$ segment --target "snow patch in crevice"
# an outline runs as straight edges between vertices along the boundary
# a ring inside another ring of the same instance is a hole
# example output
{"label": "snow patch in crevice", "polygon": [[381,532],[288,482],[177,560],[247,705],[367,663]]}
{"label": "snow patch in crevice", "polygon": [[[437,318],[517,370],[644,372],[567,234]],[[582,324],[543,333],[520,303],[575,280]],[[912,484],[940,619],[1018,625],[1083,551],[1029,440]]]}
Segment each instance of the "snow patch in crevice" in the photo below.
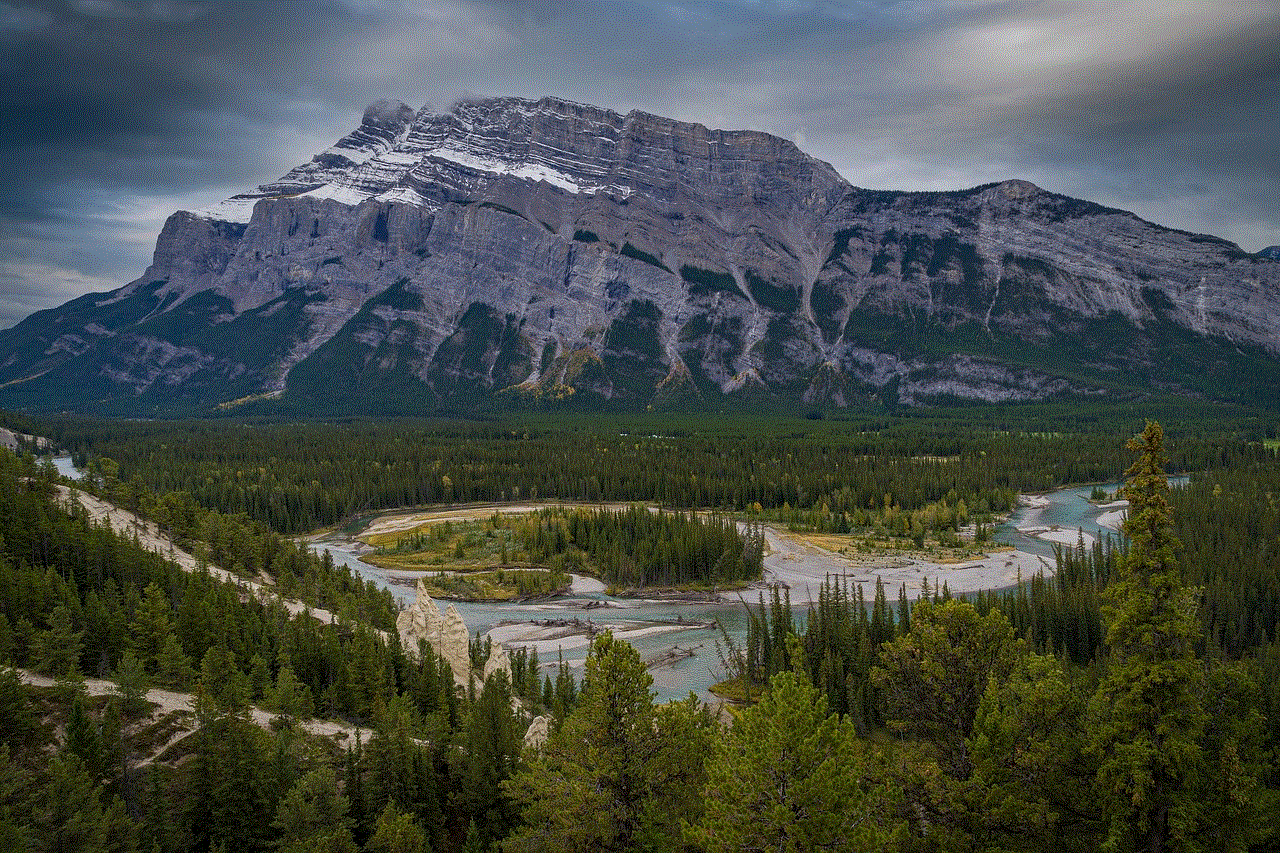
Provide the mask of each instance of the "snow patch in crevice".
{"label": "snow patch in crevice", "polygon": [[408,186],[396,186],[373,197],[376,201],[402,203],[415,206],[434,209],[436,205]]}
{"label": "snow patch in crevice", "polygon": [[210,220],[242,224],[246,224],[250,221],[254,206],[261,197],[244,197],[236,196],[214,204],[192,211],[195,216]]}
{"label": "snow patch in crevice", "polygon": [[579,185],[569,176],[541,164],[531,163],[511,164],[495,158],[482,156],[472,152],[446,146],[442,146],[427,152],[422,156],[445,160],[469,168],[497,174],[507,174],[519,178],[546,182],[576,194],[582,191]]}
{"label": "snow patch in crevice", "polygon": [[348,206],[355,206],[372,197],[370,193],[361,191],[351,187],[334,183],[320,186],[302,195],[325,200],[332,200]]}

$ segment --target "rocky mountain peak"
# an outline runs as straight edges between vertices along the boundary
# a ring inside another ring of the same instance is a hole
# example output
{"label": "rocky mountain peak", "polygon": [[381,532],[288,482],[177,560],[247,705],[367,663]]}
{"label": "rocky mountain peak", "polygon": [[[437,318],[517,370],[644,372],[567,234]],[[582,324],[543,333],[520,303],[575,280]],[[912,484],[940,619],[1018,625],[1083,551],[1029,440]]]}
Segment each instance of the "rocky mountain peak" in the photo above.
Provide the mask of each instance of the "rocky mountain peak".
{"label": "rocky mountain peak", "polygon": [[381,99],[374,102],[367,107],[362,116],[361,127],[389,131],[392,136],[400,133],[415,119],[417,112],[412,108],[398,100],[390,99]]}
{"label": "rocky mountain peak", "polygon": [[206,209],[172,216],[159,237],[152,265],[141,278],[110,294],[80,299],[0,333],[0,404],[73,406],[75,394],[150,413],[181,399],[196,407],[281,395],[299,410],[428,411],[493,394],[542,403],[579,395],[638,406],[765,394],[823,406],[959,398],[1000,400],[1114,392],[1117,387],[1158,387],[1272,403],[1280,397],[1280,264],[1217,238],[1165,229],[1125,212],[1056,194],[1019,178],[950,193],[859,190],[787,140],[754,130],[721,130],[638,111],[625,113],[548,97],[470,99],[439,112],[384,99],[369,106],[356,129],[280,178]]}
{"label": "rocky mountain peak", "polygon": [[1033,183],[1020,179],[1008,179],[996,185],[991,191],[991,196],[997,199],[1005,201],[1016,201],[1025,199],[1035,196],[1043,191]]}

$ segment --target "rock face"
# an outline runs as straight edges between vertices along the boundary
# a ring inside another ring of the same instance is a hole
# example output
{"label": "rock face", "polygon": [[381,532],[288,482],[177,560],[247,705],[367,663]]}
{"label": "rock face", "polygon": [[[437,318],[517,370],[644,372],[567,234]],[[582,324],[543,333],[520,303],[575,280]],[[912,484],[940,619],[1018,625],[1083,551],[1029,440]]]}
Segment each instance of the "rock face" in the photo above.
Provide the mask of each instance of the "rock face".
{"label": "rock face", "polygon": [[491,650],[490,655],[484,667],[483,679],[486,683],[497,671],[505,673],[509,684],[512,676],[509,656],[505,648],[500,644],[496,644]]}
{"label": "rock face", "polygon": [[421,581],[418,582],[414,604],[400,613],[397,619],[397,630],[403,647],[416,653],[420,639],[426,642],[435,653],[450,664],[456,682],[464,686],[469,683],[471,672],[468,644],[469,634],[465,624],[454,606],[450,605],[443,617]]}
{"label": "rock face", "polygon": [[786,140],[754,131],[721,131],[638,112],[625,115],[547,97],[537,102],[508,98],[466,102],[442,114],[381,100],[366,111],[359,129],[278,180],[204,210],[174,213],[159,236],[153,262],[141,278],[112,293],[85,296],[0,332],[0,406],[171,414],[273,396],[295,411],[386,413],[430,410],[493,394],[550,399],[583,394],[638,407],[729,395],[773,394],[823,405],[844,405],[872,397],[905,403],[942,397],[1005,400],[1143,387],[1275,402],[1280,384],[1280,262],[1216,238],[1159,227],[1124,212],[1057,195],[1017,179],[958,192],[914,193],[860,190]]}
{"label": "rock face", "polygon": [[486,681],[497,671],[505,672],[509,683],[511,676],[510,660],[505,648],[499,644],[494,646],[482,672],[473,672],[470,662],[469,645],[470,636],[467,626],[454,605],[450,604],[442,617],[437,605],[427,592],[424,583],[419,579],[413,604],[398,615],[396,624],[402,647],[415,654],[420,641],[425,641],[435,653],[449,663],[458,684],[467,686],[473,674],[480,677],[480,684]]}
{"label": "rock face", "polygon": [[545,743],[548,737],[551,719],[547,716],[536,716],[531,722],[524,736],[523,741],[525,746],[532,749],[540,749]]}

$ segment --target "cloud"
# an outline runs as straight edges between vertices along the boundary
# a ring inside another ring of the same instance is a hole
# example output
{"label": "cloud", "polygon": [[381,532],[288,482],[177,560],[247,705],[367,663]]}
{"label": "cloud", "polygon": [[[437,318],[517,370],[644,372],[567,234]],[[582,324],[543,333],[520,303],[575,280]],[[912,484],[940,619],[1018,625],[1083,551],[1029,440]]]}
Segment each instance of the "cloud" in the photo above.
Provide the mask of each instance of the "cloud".
{"label": "cloud", "polygon": [[77,270],[36,262],[18,262],[0,261],[0,328],[8,328],[34,312],[54,307],[89,292],[104,292],[115,288],[119,283],[111,279],[89,276]]}
{"label": "cloud", "polygon": [[623,111],[634,108],[717,127],[762,129],[798,141],[857,185],[879,188],[958,188],[1017,175],[1054,190],[1128,209],[1159,223],[1224,235],[1253,250],[1280,241],[1280,158],[1275,158],[1274,117],[1280,113],[1280,9],[1274,3],[1026,2],[885,3],[727,2],[690,3],[418,2],[317,0],[310,3],[86,2],[0,3],[0,120],[15,131],[0,138],[0,259],[12,270],[53,268],[78,272],[87,284],[119,273],[119,285],[141,273],[164,218],[172,209],[197,207],[279,176],[352,129],[366,104],[384,96],[444,108],[465,95],[554,95]]}

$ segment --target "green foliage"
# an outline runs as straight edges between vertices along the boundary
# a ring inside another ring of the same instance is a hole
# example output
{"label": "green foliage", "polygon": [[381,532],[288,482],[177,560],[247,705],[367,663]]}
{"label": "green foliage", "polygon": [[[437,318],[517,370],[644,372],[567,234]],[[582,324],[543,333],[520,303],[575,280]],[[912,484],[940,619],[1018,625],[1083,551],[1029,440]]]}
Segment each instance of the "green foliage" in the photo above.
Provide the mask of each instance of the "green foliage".
{"label": "green foliage", "polygon": [[801,294],[795,287],[785,284],[779,284],[763,278],[752,270],[748,270],[745,276],[748,286],[755,301],[761,306],[780,313],[787,314],[798,310],[800,306]]}
{"label": "green foliage", "polygon": [[200,685],[204,692],[221,711],[241,711],[247,708],[250,697],[250,684],[247,674],[240,667],[234,655],[227,646],[216,646],[210,648],[203,657],[201,666]]}
{"label": "green foliage", "polygon": [[174,627],[171,618],[171,604],[168,597],[157,584],[151,583],[145,588],[143,599],[134,611],[134,616],[130,629],[130,645],[138,660],[148,669],[153,672],[157,671],[158,661],[164,651],[168,639],[173,636]]}
{"label": "green foliage", "polygon": [[955,599],[938,603],[921,600],[911,614],[911,631],[882,647],[879,665],[871,675],[883,700],[885,717],[891,728],[934,747],[940,765],[948,774],[961,779],[968,778],[974,768],[968,747],[981,699],[989,683],[1004,684],[1027,653],[1024,643],[1016,638],[1006,618],[996,609],[981,617],[970,603]]}
{"label": "green foliage", "polygon": [[679,840],[668,830],[681,819],[691,817],[688,789],[684,784],[705,756],[706,745],[674,741],[676,733],[686,738],[697,729],[682,716],[667,717],[655,711],[650,688],[652,680],[635,650],[606,631],[594,641],[588,659],[579,703],[528,766],[504,783],[504,789],[521,808],[524,825],[504,842],[504,849],[512,851],[557,849],[565,851],[671,849]]}
{"label": "green foliage", "polygon": [[871,779],[867,746],[859,742],[849,719],[829,714],[823,696],[801,675],[782,671],[772,678],[765,699],[740,714],[729,732],[718,738],[706,766],[705,813],[697,822],[686,824],[686,838],[700,849],[713,853],[747,850],[795,852],[831,849],[878,849],[888,841],[883,792]]}
{"label": "green foliage", "polygon": [[274,835],[271,825],[280,793],[273,784],[272,744],[267,734],[243,716],[218,712],[198,694],[197,712],[201,726],[191,737],[195,740],[192,759],[184,766],[183,781],[184,822],[190,829],[196,849],[206,849],[220,843],[233,850],[261,850]]}
{"label": "green foliage", "polygon": [[461,733],[461,749],[460,765],[456,774],[462,783],[455,793],[454,803],[464,814],[469,815],[483,844],[504,837],[518,822],[515,807],[502,792],[501,785],[517,768],[523,743],[521,730],[512,708],[512,696],[505,674],[500,671],[486,681]]}
{"label": "green foliage", "polygon": [[562,556],[561,566],[571,570],[579,552],[599,567],[602,578],[612,585],[630,587],[692,583],[705,584],[733,584],[760,576],[762,561],[761,534],[753,531],[744,536],[730,519],[651,510],[642,506],[631,506],[624,510],[547,508],[528,515],[516,529],[518,540],[533,561],[540,563]]}
{"label": "green foliage", "polygon": [[657,257],[634,246],[629,242],[625,242],[619,252],[622,255],[636,259],[645,263],[662,269],[667,272],[671,272],[669,268]]}
{"label": "green foliage", "polygon": [[[1174,455],[1180,466],[1211,471],[1167,492],[1151,435],[1129,486],[1136,529],[1123,542],[1060,550],[1057,577],[974,598],[971,606],[940,598],[915,604],[830,579],[799,629],[784,595],[752,605],[739,658],[756,707],[742,711],[742,734],[721,733],[696,701],[654,707],[639,656],[611,638],[596,642],[581,695],[566,665],[544,680],[532,655],[513,654],[511,687],[498,679],[474,697],[455,690],[449,669],[424,646],[417,661],[352,619],[330,626],[251,598],[203,573],[189,574],[49,500],[52,475],[30,460],[0,453],[0,648],[20,662],[70,663],[60,690],[30,690],[0,669],[0,840],[65,838],[68,849],[134,849],[140,820],[147,850],[390,849],[674,849],[691,833],[723,820],[758,833],[761,815],[819,832],[811,816],[702,796],[739,785],[747,802],[762,780],[716,768],[754,763],[789,772],[788,794],[846,795],[824,808],[832,820],[852,804],[871,815],[847,834],[874,833],[881,847],[913,850],[1093,850],[1110,837],[1114,849],[1260,850],[1275,846],[1276,773],[1271,759],[1280,740],[1280,648],[1275,641],[1279,471],[1273,450],[1239,441],[1184,437]],[[265,566],[314,587],[339,576],[319,559],[312,575],[247,520],[205,515],[204,500],[242,498],[270,477],[364,506],[449,482],[455,500],[557,487],[603,495],[653,488],[665,502],[731,506],[802,529],[923,527],[927,511],[941,533],[959,522],[961,501],[975,517],[1024,486],[1091,470],[1102,480],[1116,459],[1100,436],[1019,434],[1016,430],[797,420],[744,433],[710,423],[702,433],[677,418],[628,424],[448,425],[235,426],[128,424],[95,426],[119,467],[96,465],[101,487],[120,497],[133,478],[163,477],[161,498],[131,497],[212,554],[255,573]],[[201,662],[198,730],[145,770],[123,771],[129,726],[85,698],[77,680],[114,669],[126,687],[139,667],[163,683],[192,683],[191,661]],[[322,746],[290,724],[269,735],[235,710],[260,685],[265,704],[289,717],[304,716],[307,696],[319,712],[373,723],[374,735]],[[522,768],[510,694],[551,711],[553,735],[543,754]],[[853,768],[824,786],[806,781],[825,760],[787,763],[794,753],[849,744]],[[572,543],[570,515],[549,513],[543,536],[561,558],[592,562],[591,546]],[[323,827],[286,823],[344,800],[347,814]],[[54,662],[55,639],[79,637],[77,653]],[[1204,612],[1185,606],[1187,582],[1204,587]],[[281,489],[285,519],[308,501]],[[1161,807],[1170,815],[1165,835],[1148,831]],[[767,745],[786,745],[770,763]]]}
{"label": "green foliage", "polygon": [[70,670],[79,670],[80,656],[83,645],[83,631],[73,631],[70,612],[66,605],[58,604],[48,616],[49,629],[38,633],[34,638],[31,645],[31,661],[33,668],[43,673],[60,676]]}
{"label": "green foliage", "polygon": [[22,754],[35,743],[39,732],[38,721],[16,669],[0,666],[0,745],[18,755]]}
{"label": "green foliage", "polygon": [[1094,764],[1083,754],[1087,736],[1084,728],[1086,697],[1080,686],[1052,656],[1032,654],[1023,659],[1004,682],[990,681],[979,704],[968,746],[974,769],[966,785],[953,787],[954,799],[945,813],[946,822],[979,849],[1042,851],[1048,849],[1091,851],[1097,848],[1100,831],[1098,816],[1092,808]]}
{"label": "green foliage", "polygon": [[51,760],[46,786],[35,803],[31,821],[43,849],[54,851],[91,851],[105,853],[126,853],[137,850],[137,832],[120,798],[107,796],[96,783],[80,759],[73,754],[65,754]]}
{"label": "green foliage", "polygon": [[[620,418],[525,415],[526,419],[494,424],[417,421],[271,424],[66,421],[47,430],[85,459],[108,456],[119,461],[123,478],[141,477],[166,509],[156,520],[177,532],[180,544],[200,538],[209,543],[214,564],[242,562],[248,571],[297,578],[299,593],[321,584],[321,606],[338,611],[326,588],[341,583],[336,593],[355,593],[351,579],[315,577],[316,569],[292,553],[292,543],[268,532],[297,533],[346,522],[376,509],[438,502],[505,501],[514,492],[527,499],[650,501],[673,507],[714,507],[743,510],[757,503],[782,523],[827,530],[874,523],[895,506],[907,513],[947,499],[952,510],[961,498],[973,513],[1010,511],[1019,492],[1036,492],[1061,484],[1109,479],[1128,464],[1111,431],[1130,428],[1130,415],[1080,414],[1078,431],[1057,433],[1067,415],[1063,410],[1029,407],[1003,410],[955,410],[930,417],[859,414],[847,420],[808,421],[797,418],[692,418],[669,415]],[[1212,413],[1193,410],[1173,462],[1182,470],[1248,467],[1264,458],[1264,449],[1221,434],[1236,429],[1235,421],[1204,421]],[[29,545],[30,534],[22,534],[13,550]],[[209,509],[217,511],[216,525],[203,519]]]}
{"label": "green foliage", "polygon": [[689,291],[692,296],[708,296],[718,292],[723,292],[741,298],[745,297],[733,276],[728,273],[709,270],[685,264],[680,267],[680,274],[682,279],[689,284]]}
{"label": "green foliage", "polygon": [[274,687],[267,692],[265,704],[288,720],[297,720],[311,717],[313,710],[312,698],[308,686],[299,683],[291,666],[286,663],[279,670]]}
{"label": "green foliage", "polygon": [[421,828],[414,822],[411,814],[397,809],[394,805],[388,804],[378,818],[374,832],[364,848],[367,853],[430,853],[430,847]]}
{"label": "green foliage", "polygon": [[78,758],[86,773],[96,781],[101,777],[104,769],[104,750],[100,731],[95,721],[91,719],[86,708],[86,697],[82,694],[74,697],[66,724],[64,748],[65,753]]}
{"label": "green foliage", "polygon": [[195,676],[190,659],[185,652],[179,639],[174,635],[170,635],[166,640],[161,652],[157,657],[156,670],[156,681],[159,686],[174,690],[180,690],[190,686]]}
{"label": "green foliage", "polygon": [[1108,846],[1118,850],[1162,850],[1186,844],[1196,831],[1196,803],[1193,783],[1204,759],[1200,738],[1206,722],[1200,699],[1203,670],[1196,658],[1195,643],[1199,630],[1194,592],[1184,587],[1175,558],[1175,546],[1164,466],[1163,432],[1158,423],[1148,422],[1145,431],[1126,445],[1140,456],[1126,472],[1125,495],[1131,504],[1124,528],[1131,545],[1117,567],[1117,577],[1104,592],[1108,667],[1094,700],[1095,729],[1092,747],[1100,759],[1097,783],[1108,796],[1104,802],[1109,823]]}
{"label": "green foliage", "polygon": [[8,743],[0,743],[0,853],[22,853],[35,848],[34,828],[29,821],[30,806],[25,788],[26,780],[20,768],[11,759]]}
{"label": "green foliage", "polygon": [[293,788],[280,800],[272,826],[278,833],[277,840],[280,849],[289,853],[305,853],[316,850],[332,853],[358,853],[351,836],[351,823],[347,814],[350,804],[339,792],[333,768],[322,766],[303,776]]}

